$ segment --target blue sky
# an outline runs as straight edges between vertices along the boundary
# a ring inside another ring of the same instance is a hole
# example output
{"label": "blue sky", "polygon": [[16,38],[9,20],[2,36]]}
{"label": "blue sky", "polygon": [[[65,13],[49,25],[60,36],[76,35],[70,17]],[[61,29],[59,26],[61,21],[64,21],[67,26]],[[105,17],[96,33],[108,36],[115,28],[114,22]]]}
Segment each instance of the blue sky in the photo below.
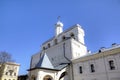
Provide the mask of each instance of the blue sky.
{"label": "blue sky", "polygon": [[110,47],[112,43],[120,43],[120,0],[0,0],[0,51],[5,51],[10,53],[16,62],[21,64],[20,70],[19,74],[23,74],[27,73],[26,69],[29,69],[30,60],[31,56],[32,55],[40,50],[40,47],[42,43],[53,36],[54,36],[55,31],[55,27],[54,25],[57,21],[57,17],[61,15],[61,21],[63,22],[64,26],[64,30],[71,27],[73,25],[79,23],[85,31],[85,42],[88,49],[92,51],[96,51],[101,47]]}

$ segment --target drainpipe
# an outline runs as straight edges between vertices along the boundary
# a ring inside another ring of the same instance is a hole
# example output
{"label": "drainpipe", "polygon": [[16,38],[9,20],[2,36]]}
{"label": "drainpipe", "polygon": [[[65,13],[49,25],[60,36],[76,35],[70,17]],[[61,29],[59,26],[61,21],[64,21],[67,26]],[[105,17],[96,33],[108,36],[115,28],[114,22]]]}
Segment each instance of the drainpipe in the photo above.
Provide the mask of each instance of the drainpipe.
{"label": "drainpipe", "polygon": [[71,70],[72,68],[72,80],[74,80],[73,70],[73,66],[71,60],[68,59],[65,54],[65,43],[63,43],[63,51],[65,59],[69,61],[70,63],[71,68],[70,66]]}
{"label": "drainpipe", "polygon": [[65,52],[65,43],[63,43],[63,51],[65,59],[71,63],[71,61],[66,57]]}

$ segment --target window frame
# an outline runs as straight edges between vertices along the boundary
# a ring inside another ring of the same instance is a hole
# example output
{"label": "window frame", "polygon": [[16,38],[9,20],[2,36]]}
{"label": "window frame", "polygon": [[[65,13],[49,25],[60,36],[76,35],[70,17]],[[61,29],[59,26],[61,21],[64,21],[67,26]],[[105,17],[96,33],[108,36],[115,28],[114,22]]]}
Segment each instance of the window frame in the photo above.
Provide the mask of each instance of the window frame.
{"label": "window frame", "polygon": [[82,74],[83,73],[83,69],[82,66],[79,66],[79,73]]}
{"label": "window frame", "polygon": [[54,41],[55,46],[57,43],[58,45],[58,40],[56,38]]}
{"label": "window frame", "polygon": [[93,73],[95,72],[95,65],[94,64],[90,64],[90,68],[92,74]]}
{"label": "window frame", "polygon": [[71,38],[75,39],[75,35],[76,34],[72,33],[70,35]]}
{"label": "window frame", "polygon": [[62,41],[63,41],[67,38],[65,36],[62,36]]}
{"label": "window frame", "polygon": [[109,65],[109,69],[111,70],[115,70],[116,67],[115,66],[114,60],[110,60],[108,61]]}
{"label": "window frame", "polygon": [[48,44],[48,48],[52,47],[51,46],[49,42]]}

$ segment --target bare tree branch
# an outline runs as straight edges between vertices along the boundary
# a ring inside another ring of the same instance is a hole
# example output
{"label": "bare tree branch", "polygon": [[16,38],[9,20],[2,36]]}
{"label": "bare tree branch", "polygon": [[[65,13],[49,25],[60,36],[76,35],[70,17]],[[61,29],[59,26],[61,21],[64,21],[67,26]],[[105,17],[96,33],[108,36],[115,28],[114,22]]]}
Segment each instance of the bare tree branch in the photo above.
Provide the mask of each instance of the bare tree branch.
{"label": "bare tree branch", "polygon": [[0,63],[11,62],[13,62],[11,54],[8,53],[4,51],[0,52]]}

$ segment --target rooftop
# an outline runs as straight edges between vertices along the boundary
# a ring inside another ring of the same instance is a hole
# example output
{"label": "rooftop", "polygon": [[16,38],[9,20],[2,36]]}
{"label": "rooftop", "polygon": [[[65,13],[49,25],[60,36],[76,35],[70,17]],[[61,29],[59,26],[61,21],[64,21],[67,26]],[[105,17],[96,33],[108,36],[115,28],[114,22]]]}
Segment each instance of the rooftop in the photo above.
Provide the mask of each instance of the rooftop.
{"label": "rooftop", "polygon": [[112,44],[112,47],[107,48],[103,47],[96,52],[94,53],[89,53],[89,55],[84,56],[80,58],[74,59],[72,60],[73,64],[74,62],[83,61],[94,59],[98,59],[98,58],[110,55],[116,54],[120,52],[120,45],[115,43],[116,44]]}

